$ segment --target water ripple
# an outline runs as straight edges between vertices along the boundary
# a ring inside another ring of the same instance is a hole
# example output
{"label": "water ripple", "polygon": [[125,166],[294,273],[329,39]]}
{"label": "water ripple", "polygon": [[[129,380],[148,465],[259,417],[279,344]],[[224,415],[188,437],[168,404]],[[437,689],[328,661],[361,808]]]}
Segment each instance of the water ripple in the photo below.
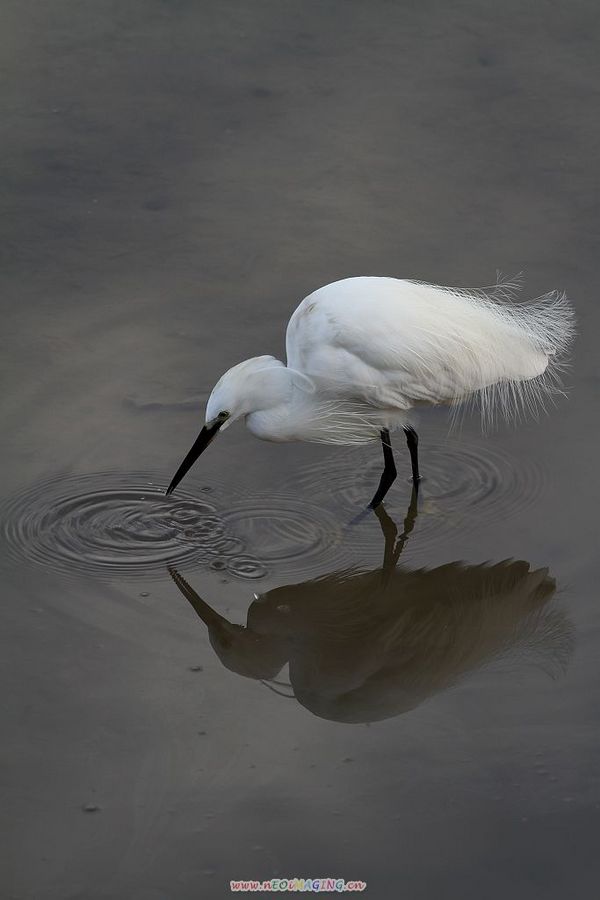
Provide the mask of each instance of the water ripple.
{"label": "water ripple", "polygon": [[[491,440],[480,439],[466,443],[452,438],[442,441],[423,437],[420,444],[420,463],[423,476],[419,498],[418,546],[423,549],[440,540],[449,527],[463,532],[517,516],[537,499],[543,488],[544,479],[541,470],[533,460],[528,458],[514,458]],[[371,446],[329,453],[320,462],[295,471],[288,482],[304,496],[319,498],[325,507],[337,509],[339,516],[349,518],[366,505],[374,493],[382,470],[382,461],[378,446]],[[392,517],[400,523],[406,511],[410,465],[403,437],[399,434],[394,440],[398,479],[386,497],[385,506]]]}
{"label": "water ripple", "polygon": [[[218,558],[224,560],[223,569],[238,577],[256,578],[266,570],[264,563],[253,557],[243,541],[229,533],[215,501],[204,492],[195,497],[190,491],[178,491],[177,497],[167,498],[148,474],[124,475],[109,472],[58,477],[34,485],[28,490],[10,499],[1,512],[2,528],[10,555],[17,559],[25,559],[61,574],[93,574],[100,577],[140,576],[165,567],[165,563],[211,567]],[[244,552],[243,564],[236,563]]]}
{"label": "water ripple", "polygon": [[[331,568],[361,564],[380,550],[381,536],[376,527],[346,528],[348,522],[366,505],[378,484],[382,462],[376,445],[346,451],[324,450],[320,463],[295,470],[284,490],[264,495],[248,495],[230,488],[196,486],[192,480],[170,497],[165,497],[158,477],[147,474],[102,473],[60,476],[38,483],[8,501],[0,511],[0,523],[11,558],[30,561],[60,574],[90,574],[106,578],[150,575],[170,563],[183,568],[205,568],[226,578],[259,579],[267,575],[313,577]],[[419,518],[410,547],[426,551],[443,541],[449,529],[464,532],[519,515],[539,494],[543,485],[542,473],[530,458],[515,459],[491,441],[425,440],[421,441],[421,466],[425,476],[419,498]],[[399,525],[403,521],[408,500],[408,453],[403,459],[403,441],[396,439],[399,478],[386,499],[387,510]]]}
{"label": "water ripple", "polygon": [[319,507],[280,495],[267,499],[237,495],[228,488],[225,499],[220,489],[210,490],[190,486],[167,498],[150,474],[103,473],[60,476],[38,483],[10,499],[0,511],[0,524],[12,559],[27,560],[61,574],[91,574],[103,578],[139,577],[165,568],[167,562],[185,568],[207,568],[224,576],[251,580],[260,579],[276,568],[278,572],[307,572],[318,566],[338,544],[342,533],[338,522]]}
{"label": "water ripple", "polygon": [[316,572],[328,561],[334,563],[338,557],[336,551],[342,541],[343,521],[321,506],[293,496],[279,493],[262,499],[247,498],[243,503],[234,504],[222,513],[228,531],[238,535],[247,547],[261,547],[261,559],[270,569],[278,574],[301,573],[306,576]]}

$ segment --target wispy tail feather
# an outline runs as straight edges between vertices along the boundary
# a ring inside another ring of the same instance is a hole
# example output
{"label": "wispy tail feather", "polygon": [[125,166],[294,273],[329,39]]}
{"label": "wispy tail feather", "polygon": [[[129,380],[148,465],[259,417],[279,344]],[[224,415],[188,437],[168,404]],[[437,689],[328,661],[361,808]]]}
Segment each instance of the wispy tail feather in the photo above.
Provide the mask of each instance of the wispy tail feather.
{"label": "wispy tail feather", "polygon": [[[538,417],[541,412],[546,412],[548,404],[554,402],[557,395],[564,395],[563,375],[568,366],[568,353],[575,337],[576,325],[575,312],[564,291],[551,291],[532,301],[514,303],[514,296],[517,286],[514,280],[489,291],[457,292],[476,306],[490,311],[500,324],[504,324],[506,348],[500,336],[492,349],[497,359],[502,359],[504,350],[515,359],[504,375],[466,395],[458,395],[452,399],[453,408],[452,421],[456,423],[459,404],[464,410],[474,405],[479,405],[484,431],[495,426],[499,417],[511,422],[517,422],[528,416]],[[514,355],[514,342],[519,342],[523,351]],[[485,370],[485,359],[479,364]]]}

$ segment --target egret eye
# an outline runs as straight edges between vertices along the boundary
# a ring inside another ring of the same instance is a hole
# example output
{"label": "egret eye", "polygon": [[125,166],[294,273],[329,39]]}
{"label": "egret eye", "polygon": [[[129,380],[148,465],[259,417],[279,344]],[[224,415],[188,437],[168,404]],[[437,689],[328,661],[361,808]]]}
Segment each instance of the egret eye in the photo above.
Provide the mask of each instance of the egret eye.
{"label": "egret eye", "polygon": [[230,412],[228,411],[222,411],[218,414],[217,419],[219,422],[223,422],[227,420],[230,416]]}

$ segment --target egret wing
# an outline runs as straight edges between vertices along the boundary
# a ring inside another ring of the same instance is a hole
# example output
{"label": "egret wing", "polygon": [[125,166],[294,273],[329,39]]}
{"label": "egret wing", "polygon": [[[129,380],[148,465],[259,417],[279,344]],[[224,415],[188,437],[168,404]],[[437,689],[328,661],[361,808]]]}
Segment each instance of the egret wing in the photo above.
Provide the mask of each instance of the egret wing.
{"label": "egret wing", "polygon": [[550,294],[536,303],[515,305],[491,292],[465,292],[390,278],[363,277],[347,279],[321,288],[303,300],[291,318],[286,335],[288,365],[331,384],[331,390],[357,397],[372,405],[386,408],[407,409],[419,403],[452,403],[499,383],[512,384],[536,378],[545,372],[549,356],[563,349],[572,332],[572,312],[564,297]]}

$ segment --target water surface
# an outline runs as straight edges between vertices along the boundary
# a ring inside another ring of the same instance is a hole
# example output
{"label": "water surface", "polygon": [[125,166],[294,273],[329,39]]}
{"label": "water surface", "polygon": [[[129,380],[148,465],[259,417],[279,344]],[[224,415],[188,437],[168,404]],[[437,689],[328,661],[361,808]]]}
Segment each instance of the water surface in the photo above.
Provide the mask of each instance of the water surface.
{"label": "water surface", "polygon": [[[595,4],[489,3],[280,2],[18,3],[10,1],[0,15],[3,63],[2,318],[2,660],[4,692],[3,897],[160,900],[229,896],[228,879],[328,875],[366,880],[373,897],[587,897],[596,889],[600,798],[597,557],[598,451],[597,157],[598,11]],[[239,426],[219,437],[171,499],[161,493],[199,429],[207,394],[224,369],[250,355],[283,353],[285,324],[298,301],[317,286],[351,274],[387,274],[467,287],[491,283],[497,270],[525,273],[528,293],[564,287],[576,305],[580,328],[565,399],[544,419],[483,437],[472,416],[450,437],[444,412],[420,414],[423,489],[413,515],[404,440],[395,440],[400,476],[386,504],[390,520],[347,525],[372,494],[379,476],[379,448],[345,449],[259,443]]]}

